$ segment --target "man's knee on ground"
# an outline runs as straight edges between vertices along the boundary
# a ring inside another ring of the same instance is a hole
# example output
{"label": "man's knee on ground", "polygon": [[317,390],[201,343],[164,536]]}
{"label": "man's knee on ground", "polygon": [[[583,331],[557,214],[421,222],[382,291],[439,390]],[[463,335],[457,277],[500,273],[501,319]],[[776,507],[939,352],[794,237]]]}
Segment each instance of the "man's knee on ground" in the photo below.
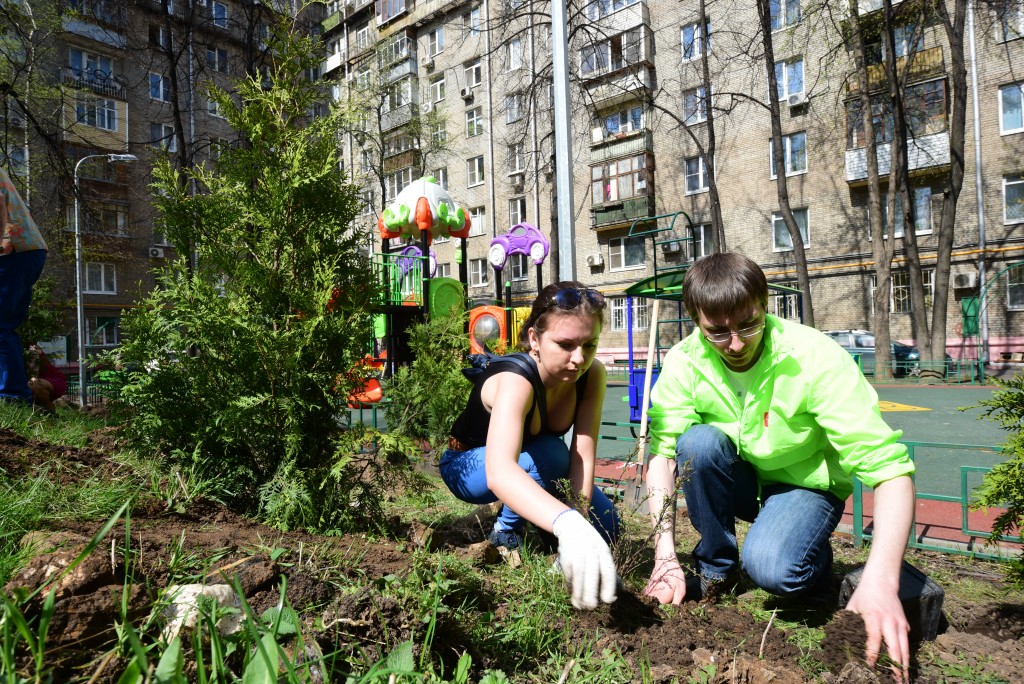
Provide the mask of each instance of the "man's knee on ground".
{"label": "man's knee on ground", "polygon": [[684,467],[691,471],[713,465],[719,467],[732,463],[735,459],[735,449],[728,437],[716,427],[701,424],[693,426],[678,438],[676,446],[676,456],[678,471],[682,476]]}
{"label": "man's knee on ground", "polygon": [[775,595],[782,596],[795,595],[812,587],[817,580],[814,575],[814,567],[808,562],[795,558],[787,558],[778,553],[778,545],[763,545],[756,547],[746,544],[742,548],[742,567],[755,585]]}

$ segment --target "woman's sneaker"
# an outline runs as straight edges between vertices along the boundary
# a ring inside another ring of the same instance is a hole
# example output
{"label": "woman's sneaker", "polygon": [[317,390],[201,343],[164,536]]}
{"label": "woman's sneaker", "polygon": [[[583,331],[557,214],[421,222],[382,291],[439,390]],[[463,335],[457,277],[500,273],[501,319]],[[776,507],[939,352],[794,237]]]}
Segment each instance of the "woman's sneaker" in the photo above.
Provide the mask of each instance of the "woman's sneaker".
{"label": "woman's sneaker", "polygon": [[519,548],[522,543],[522,538],[520,534],[514,530],[502,530],[494,529],[487,538],[496,547],[503,547],[508,550],[513,550]]}

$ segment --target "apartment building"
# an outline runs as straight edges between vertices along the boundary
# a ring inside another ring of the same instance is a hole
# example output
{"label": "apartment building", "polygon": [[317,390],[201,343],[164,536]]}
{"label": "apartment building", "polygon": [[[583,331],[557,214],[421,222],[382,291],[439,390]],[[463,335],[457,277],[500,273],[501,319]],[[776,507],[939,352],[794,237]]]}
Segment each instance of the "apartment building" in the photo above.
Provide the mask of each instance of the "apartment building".
{"label": "apartment building", "polygon": [[[598,0],[584,5],[569,3],[569,57],[576,270],[579,280],[603,290],[612,300],[601,352],[605,358],[624,356],[629,323],[641,345],[651,324],[646,300],[627,301],[622,290],[662,268],[681,265],[714,249],[711,182],[706,153],[713,127],[715,146],[713,162],[727,249],[743,252],[763,266],[774,284],[796,285],[791,240],[779,210],[767,105],[773,95],[780,104],[785,172],[791,207],[805,243],[817,324],[820,328],[870,328],[874,275],[867,212],[866,142],[861,125],[850,47],[841,40],[845,19],[804,0],[779,0],[770,4],[777,93],[769,94],[755,8],[710,0],[702,23],[699,3],[658,0]],[[536,292],[535,266],[520,254],[497,274],[486,259],[490,239],[523,220],[537,225],[556,246],[550,11],[547,3],[449,0],[339,0],[328,5],[323,37],[329,49],[323,76],[337,81],[336,98],[344,101],[348,85],[375,70],[396,87],[385,106],[392,131],[412,124],[411,142],[384,155],[385,197],[368,195],[367,230],[376,212],[418,175],[431,172],[474,217],[474,233],[467,241],[469,297],[482,303],[494,298],[496,277],[512,283],[515,300],[526,303]],[[963,310],[984,293],[983,318],[993,356],[1024,346],[1024,266],[1010,266],[1024,259],[1024,127],[1022,123],[1022,5],[1010,3],[1000,10],[978,9],[973,20],[977,51],[968,98],[978,95],[978,122],[968,105],[964,184],[957,208],[948,317],[949,351],[954,358],[975,356],[976,339],[963,335]],[[909,6],[898,14],[895,44],[899,66],[911,65],[905,91],[910,120],[909,165],[925,286],[931,292],[943,191],[950,164],[951,56],[942,27],[932,18],[919,25]],[[869,87],[878,103],[876,134],[883,186],[889,172],[892,125],[885,111],[881,38],[868,36]],[[894,339],[912,339],[908,278],[903,249],[897,248],[891,296],[891,327]],[[439,276],[458,274],[456,241],[434,244]],[[365,139],[349,135],[344,148],[356,181]],[[425,162],[416,153],[440,128],[447,143]],[[644,218],[655,217],[672,232],[638,236]],[[543,283],[557,279],[557,255],[542,266]],[[876,22],[881,3],[862,2],[862,18]],[[775,311],[793,312],[793,298],[773,297]],[[985,282],[978,280],[981,249],[985,248]]]}

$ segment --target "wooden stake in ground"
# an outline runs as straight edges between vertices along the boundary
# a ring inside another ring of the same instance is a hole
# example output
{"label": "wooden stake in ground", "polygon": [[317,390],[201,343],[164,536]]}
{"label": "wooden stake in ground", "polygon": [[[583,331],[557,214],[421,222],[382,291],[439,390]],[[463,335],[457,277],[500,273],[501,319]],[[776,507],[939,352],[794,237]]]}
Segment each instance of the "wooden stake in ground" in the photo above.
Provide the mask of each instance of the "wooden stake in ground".
{"label": "wooden stake in ground", "polygon": [[649,336],[641,406],[640,429],[635,450],[637,454],[637,460],[635,468],[635,475],[632,482],[627,482],[625,492],[625,502],[629,509],[645,514],[649,513],[647,497],[643,487],[643,479],[647,461],[648,408],[651,388],[658,330],[658,320],[660,299],[655,298],[650,320],[654,323],[649,328]]}

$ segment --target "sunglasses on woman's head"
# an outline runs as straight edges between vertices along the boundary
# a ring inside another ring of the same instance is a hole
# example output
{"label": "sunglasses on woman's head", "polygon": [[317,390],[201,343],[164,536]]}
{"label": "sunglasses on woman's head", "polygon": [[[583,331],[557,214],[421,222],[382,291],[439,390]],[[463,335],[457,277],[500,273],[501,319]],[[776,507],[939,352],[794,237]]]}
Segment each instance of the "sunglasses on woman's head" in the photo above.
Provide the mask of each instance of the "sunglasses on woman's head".
{"label": "sunglasses on woman's head", "polygon": [[551,299],[551,303],[561,309],[568,310],[574,310],[579,306],[584,297],[588,300],[591,306],[596,309],[602,309],[605,305],[605,296],[598,291],[587,288],[571,288],[567,289],[558,290]]}

